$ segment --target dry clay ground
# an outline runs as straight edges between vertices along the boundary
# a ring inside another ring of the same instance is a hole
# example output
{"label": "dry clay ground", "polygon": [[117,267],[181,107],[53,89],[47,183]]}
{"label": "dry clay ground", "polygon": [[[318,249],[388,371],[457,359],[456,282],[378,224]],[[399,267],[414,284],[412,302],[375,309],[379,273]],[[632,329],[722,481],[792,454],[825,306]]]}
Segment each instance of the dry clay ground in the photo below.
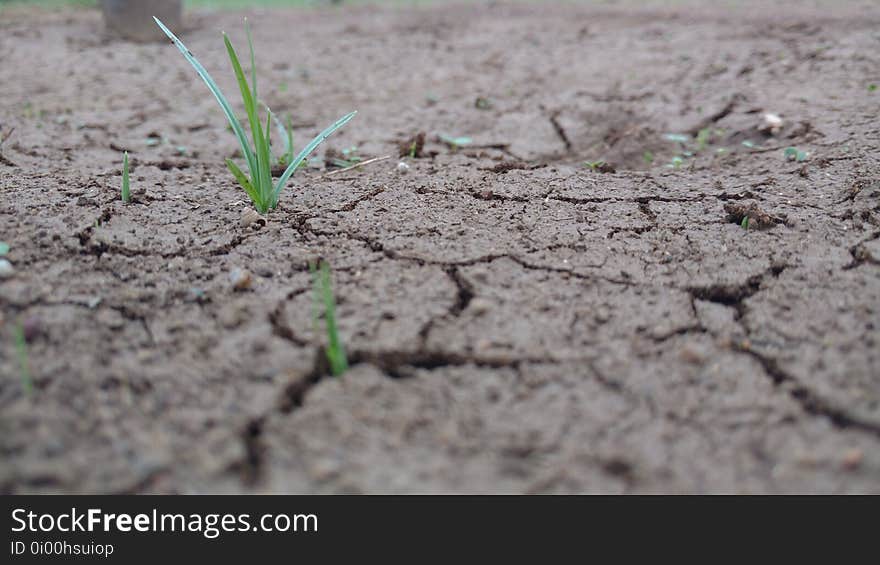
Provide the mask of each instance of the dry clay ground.
{"label": "dry clay ground", "polygon": [[[839,2],[833,11],[792,2],[731,7],[507,5],[268,12],[251,15],[265,99],[278,113],[293,113],[298,145],[347,110],[361,112],[328,146],[393,159],[323,179],[324,168],[299,173],[261,231],[240,226],[244,196],[222,164],[237,146],[209,92],[170,44],[134,45],[103,38],[96,13],[11,11],[0,22],[0,124],[15,131],[3,146],[0,167],[0,238],[10,243],[15,275],[0,282],[2,317],[0,401],[0,492],[880,492],[880,91],[880,15],[876,7]],[[307,261],[319,255],[332,263],[342,332],[353,366],[343,378],[330,378],[317,358]],[[225,29],[243,46],[242,13],[194,14],[182,36],[231,95],[234,89],[218,30]],[[12,333],[18,319],[26,332],[34,393],[24,393]],[[664,166],[683,150],[663,134],[706,130],[710,134],[677,169]],[[426,131],[427,145],[405,174],[396,171],[398,143]],[[132,152],[135,204],[119,203],[121,150]],[[786,121],[775,135],[758,132],[762,112],[776,112]],[[253,272],[252,290],[235,291],[228,277],[235,268]],[[473,137],[473,144],[454,152],[436,139],[437,133]],[[805,162],[785,161],[788,145],[809,153]],[[593,171],[582,163],[601,159],[617,172]]]}

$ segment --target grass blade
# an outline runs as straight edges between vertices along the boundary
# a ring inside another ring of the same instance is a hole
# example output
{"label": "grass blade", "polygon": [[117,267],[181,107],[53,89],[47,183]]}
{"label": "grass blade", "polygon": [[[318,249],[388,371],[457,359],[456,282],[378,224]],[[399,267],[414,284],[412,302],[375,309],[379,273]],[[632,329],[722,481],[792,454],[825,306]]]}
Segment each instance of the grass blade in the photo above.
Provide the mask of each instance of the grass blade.
{"label": "grass blade", "polygon": [[[331,371],[334,376],[339,376],[348,370],[348,364],[343,345],[339,337],[335,313],[335,300],[332,289],[329,265],[322,260],[318,270],[313,262],[310,267],[314,277],[316,303],[323,305],[328,342],[326,352]],[[317,315],[318,309],[315,309],[317,327]]]}
{"label": "grass blade", "polygon": [[203,80],[219,103],[231,126],[241,146],[242,152],[248,164],[249,170],[253,173],[256,164],[254,155],[249,146],[247,138],[243,129],[227,100],[211,76],[190,51],[159,19],[154,17],[157,24],[172,41]]}
{"label": "grass blade", "polygon": [[303,160],[311,154],[314,149],[333,133],[351,120],[358,112],[354,111],[341,118],[323,131],[310,142],[287,167],[283,174],[276,183],[272,206],[274,208],[277,204],[281,191],[289,178],[295,171]]}
{"label": "grass blade", "polygon": [[261,209],[259,202],[259,196],[249,179],[231,159],[226,159],[226,163],[227,167],[254,203],[258,211],[262,214],[266,213],[268,209]]}
{"label": "grass blade", "polygon": [[121,193],[122,201],[125,203],[129,203],[131,199],[130,192],[129,162],[128,152],[124,152],[123,167],[122,186]]}

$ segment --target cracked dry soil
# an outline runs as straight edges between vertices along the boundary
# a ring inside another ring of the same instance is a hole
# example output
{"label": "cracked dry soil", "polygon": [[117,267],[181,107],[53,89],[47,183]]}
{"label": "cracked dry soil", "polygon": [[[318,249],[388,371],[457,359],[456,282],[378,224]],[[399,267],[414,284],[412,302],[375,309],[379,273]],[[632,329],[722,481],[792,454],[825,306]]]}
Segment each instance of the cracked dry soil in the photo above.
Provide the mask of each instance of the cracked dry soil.
{"label": "cracked dry soil", "polygon": [[[358,108],[360,115],[324,147],[357,147],[364,157],[387,155],[422,131],[427,143],[402,175],[394,159],[328,178],[318,169],[297,174],[265,228],[254,232],[238,224],[245,197],[222,165],[236,144],[203,84],[169,44],[132,45],[102,38],[99,18],[91,12],[6,12],[0,22],[0,125],[13,129],[0,162],[0,238],[10,243],[16,275],[0,282],[0,492],[880,492],[880,94],[867,86],[880,81],[880,13],[872,3],[837,2],[834,10],[783,2],[730,8],[681,5],[491,5],[266,12],[252,16],[264,96],[276,112],[293,114],[298,145],[342,113]],[[343,378],[327,377],[312,330],[309,258],[326,257],[334,268],[339,320],[353,366]],[[242,44],[241,13],[196,13],[182,36],[228,92],[235,92],[218,30]],[[706,129],[715,131],[707,146],[678,170],[665,167],[677,150],[662,134]],[[24,395],[12,334],[16,320],[25,322],[34,392]],[[117,202],[122,148],[132,152],[134,204]],[[756,131],[763,111],[781,114],[786,124],[774,137]],[[252,291],[235,292],[227,277],[235,267],[254,273]],[[454,152],[437,141],[437,133],[472,136],[474,144]],[[787,145],[810,153],[804,164],[783,159]],[[746,210],[762,221],[746,232],[738,224]],[[592,171],[582,163],[602,159],[617,172]]]}

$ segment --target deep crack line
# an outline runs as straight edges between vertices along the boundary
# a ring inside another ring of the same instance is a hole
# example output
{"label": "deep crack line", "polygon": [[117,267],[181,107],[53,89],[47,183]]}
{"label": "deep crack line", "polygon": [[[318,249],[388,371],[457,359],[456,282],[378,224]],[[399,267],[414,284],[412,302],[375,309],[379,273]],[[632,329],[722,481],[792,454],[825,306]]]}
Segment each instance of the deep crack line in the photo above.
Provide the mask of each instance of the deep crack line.
{"label": "deep crack line", "polygon": [[751,348],[746,344],[735,344],[735,350],[751,357],[759,363],[765,372],[777,387],[788,386],[790,396],[797,402],[806,413],[827,418],[836,427],[843,429],[854,429],[869,433],[880,438],[880,424],[851,414],[841,407],[832,404],[818,395],[792,375],[781,368],[778,360],[767,356]]}

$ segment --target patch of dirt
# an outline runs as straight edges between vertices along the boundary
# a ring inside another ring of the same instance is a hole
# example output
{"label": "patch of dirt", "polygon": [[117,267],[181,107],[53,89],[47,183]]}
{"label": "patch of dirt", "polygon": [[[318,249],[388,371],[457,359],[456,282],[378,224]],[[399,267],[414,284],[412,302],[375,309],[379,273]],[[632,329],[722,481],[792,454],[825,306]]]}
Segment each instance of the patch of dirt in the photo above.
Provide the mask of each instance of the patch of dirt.
{"label": "patch of dirt", "polygon": [[[880,130],[876,119],[880,14],[870,5],[834,2],[835,10],[793,2],[720,7],[619,2],[613,5],[512,4],[265,12],[251,17],[265,100],[279,115],[293,114],[296,146],[351,109],[359,116],[331,139],[333,148],[356,147],[359,155],[400,155],[408,170],[389,159],[329,177],[312,167],[298,172],[259,231],[241,224],[246,198],[222,162],[237,149],[213,98],[170,44],[130,45],[102,37],[100,17],[91,11],[6,11],[0,20],[0,132],[11,132],[0,159],[0,239],[9,243],[14,274],[0,283],[0,492],[880,492]],[[340,329],[353,368],[342,378],[330,378],[312,324],[310,260],[321,256],[332,264]],[[218,30],[243,45],[242,13],[195,13],[182,37],[228,93],[236,91]],[[12,333],[19,320],[25,329],[33,393],[26,395]],[[122,149],[131,152],[133,204],[119,202]],[[761,129],[764,112],[783,118],[773,133]],[[251,287],[237,290],[229,274],[248,271]],[[455,149],[439,141],[441,135],[473,139]],[[807,153],[803,163],[785,159],[787,146]],[[585,163],[609,163],[602,175]]]}

